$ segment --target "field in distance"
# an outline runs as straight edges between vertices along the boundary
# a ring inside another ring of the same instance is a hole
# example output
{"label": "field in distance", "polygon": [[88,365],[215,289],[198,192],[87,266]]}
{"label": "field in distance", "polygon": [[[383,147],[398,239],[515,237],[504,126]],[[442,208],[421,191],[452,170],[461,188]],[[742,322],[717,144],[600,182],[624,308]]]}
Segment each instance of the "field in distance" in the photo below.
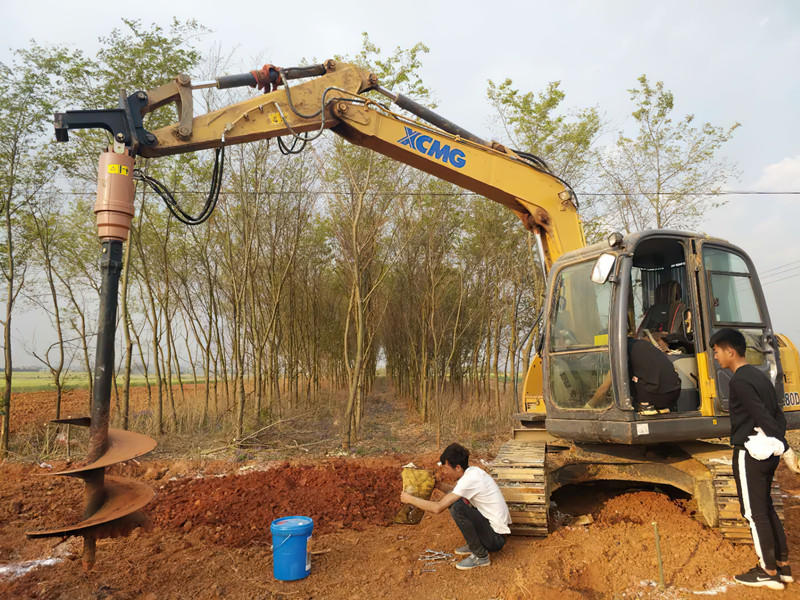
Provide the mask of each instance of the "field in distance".
{"label": "field in distance", "polygon": [[[56,388],[51,374],[44,371],[14,371],[12,381],[12,392],[55,391]],[[81,389],[88,388],[88,375],[84,372],[71,371],[62,376],[64,389]],[[146,385],[145,377],[140,374],[132,374],[130,383],[133,387]],[[190,374],[183,376],[183,384],[195,383]],[[5,390],[5,379],[0,377],[0,392]],[[123,384],[123,376],[118,376],[117,381],[118,386]],[[177,378],[173,376],[173,384],[178,384]],[[150,380],[152,385],[155,380],[151,375]],[[203,383],[199,379],[197,383]]]}

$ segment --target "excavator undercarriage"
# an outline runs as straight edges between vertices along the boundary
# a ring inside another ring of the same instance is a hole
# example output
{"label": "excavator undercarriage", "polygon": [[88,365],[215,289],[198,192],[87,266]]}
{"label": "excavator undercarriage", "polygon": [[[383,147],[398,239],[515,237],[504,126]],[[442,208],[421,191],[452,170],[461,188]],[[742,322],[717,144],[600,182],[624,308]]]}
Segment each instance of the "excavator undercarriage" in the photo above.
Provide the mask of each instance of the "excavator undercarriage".
{"label": "excavator undercarriage", "polygon": [[[730,541],[737,543],[751,543],[749,525],[741,515],[732,468],[730,446],[699,441],[676,444],[660,444],[649,446],[631,446],[600,444],[578,444],[552,437],[543,430],[516,429],[513,438],[502,446],[491,466],[490,471],[508,503],[512,519],[511,532],[516,535],[545,536],[549,533],[549,511],[551,494],[565,485],[602,481],[621,481],[672,486],[690,495],[696,504],[695,517]],[[775,481],[772,491],[773,502],[779,517],[783,520],[783,503],[780,489]]]}

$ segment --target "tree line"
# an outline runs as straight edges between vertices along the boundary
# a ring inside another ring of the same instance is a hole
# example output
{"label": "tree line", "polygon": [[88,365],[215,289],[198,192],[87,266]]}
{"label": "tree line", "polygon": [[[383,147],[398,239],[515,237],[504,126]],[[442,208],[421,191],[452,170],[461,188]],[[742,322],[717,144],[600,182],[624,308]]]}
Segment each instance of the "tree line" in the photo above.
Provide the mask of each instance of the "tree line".
{"label": "tree line", "polygon": [[[224,413],[238,437],[289,410],[315,406],[324,390],[343,390],[341,441],[346,450],[357,440],[368,394],[380,367],[421,418],[440,427],[448,403],[476,402],[489,411],[499,411],[502,396],[516,393],[517,379],[531,361],[541,323],[544,282],[535,243],[509,211],[486,200],[328,134],[302,147],[263,141],[228,148],[220,198],[214,215],[201,227],[185,227],[174,219],[154,194],[139,185],[136,198],[137,213],[126,249],[118,319],[118,423],[131,427],[130,380],[135,368],[144,376],[156,434],[186,426],[182,412],[188,382],[200,389],[198,427],[212,427]],[[98,249],[93,213],[97,153],[111,141],[103,131],[72,132],[69,145],[52,141],[52,113],[65,107],[89,109],[115,107],[120,89],[152,89],[182,72],[203,80],[226,71],[229,60],[218,53],[202,53],[196,42],[206,30],[194,21],[149,26],[127,20],[100,41],[94,57],[65,47],[36,45],[17,50],[10,64],[0,64],[0,206],[4,222],[0,237],[6,308],[2,321],[5,371],[0,452],[8,452],[13,379],[12,324],[21,306],[34,306],[48,316],[57,341],[29,349],[48,370],[56,390],[53,418],[59,418],[66,369],[86,371],[91,387],[99,286]],[[633,133],[613,130],[599,107],[564,108],[565,93],[555,81],[538,93],[519,90],[511,79],[487,84],[486,100],[497,138],[513,147],[545,158],[554,173],[572,183],[581,198],[581,215],[591,241],[613,230],[698,226],[704,210],[718,201],[714,193],[734,172],[719,152],[737,126],[695,125],[691,115],[673,119],[674,97],[663,85],[641,77],[631,91]],[[359,54],[338,58],[375,71],[382,85],[434,107],[433,95],[418,76],[427,48],[422,44],[385,54],[365,34]],[[150,161],[139,159],[138,168],[165,183],[188,212],[202,205],[211,176],[213,158],[204,152]],[[205,92],[198,98],[206,111],[221,107],[238,97]],[[175,121],[169,110],[151,114],[145,124],[151,130]]]}

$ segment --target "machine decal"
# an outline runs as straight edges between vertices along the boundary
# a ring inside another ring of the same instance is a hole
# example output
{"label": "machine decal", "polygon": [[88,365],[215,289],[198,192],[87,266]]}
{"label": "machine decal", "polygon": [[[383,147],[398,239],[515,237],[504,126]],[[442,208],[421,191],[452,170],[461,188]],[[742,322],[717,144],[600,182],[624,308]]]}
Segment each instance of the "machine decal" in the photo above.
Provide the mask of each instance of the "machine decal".
{"label": "machine decal", "polygon": [[115,164],[109,164],[108,167],[108,173],[113,174],[129,175],[129,170],[127,166]]}
{"label": "machine decal", "polygon": [[422,154],[429,156],[460,169],[466,165],[465,152],[457,149],[453,149],[448,145],[443,145],[437,140],[428,135],[424,135],[420,132],[406,126],[405,129],[405,136],[399,140],[399,144],[409,146]]}

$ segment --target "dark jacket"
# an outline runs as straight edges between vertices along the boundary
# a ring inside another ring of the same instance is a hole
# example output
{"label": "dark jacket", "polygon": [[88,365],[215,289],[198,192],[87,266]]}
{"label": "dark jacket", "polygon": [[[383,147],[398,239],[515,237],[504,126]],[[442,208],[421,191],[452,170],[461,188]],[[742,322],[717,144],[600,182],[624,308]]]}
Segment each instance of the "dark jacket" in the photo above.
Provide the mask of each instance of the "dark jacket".
{"label": "dark jacket", "polygon": [[628,337],[629,374],[631,378],[635,376],[644,387],[647,392],[654,394],[664,394],[680,390],[681,386],[680,378],[668,357],[659,349],[649,342]]}
{"label": "dark jacket", "polygon": [[785,448],[789,448],[785,440],[786,422],[782,408],[778,401],[776,390],[767,376],[757,368],[748,364],[736,370],[730,382],[729,408],[731,425],[731,445],[743,445],[749,436],[755,434],[754,427],[760,427],[767,436],[776,438],[784,443]]}

